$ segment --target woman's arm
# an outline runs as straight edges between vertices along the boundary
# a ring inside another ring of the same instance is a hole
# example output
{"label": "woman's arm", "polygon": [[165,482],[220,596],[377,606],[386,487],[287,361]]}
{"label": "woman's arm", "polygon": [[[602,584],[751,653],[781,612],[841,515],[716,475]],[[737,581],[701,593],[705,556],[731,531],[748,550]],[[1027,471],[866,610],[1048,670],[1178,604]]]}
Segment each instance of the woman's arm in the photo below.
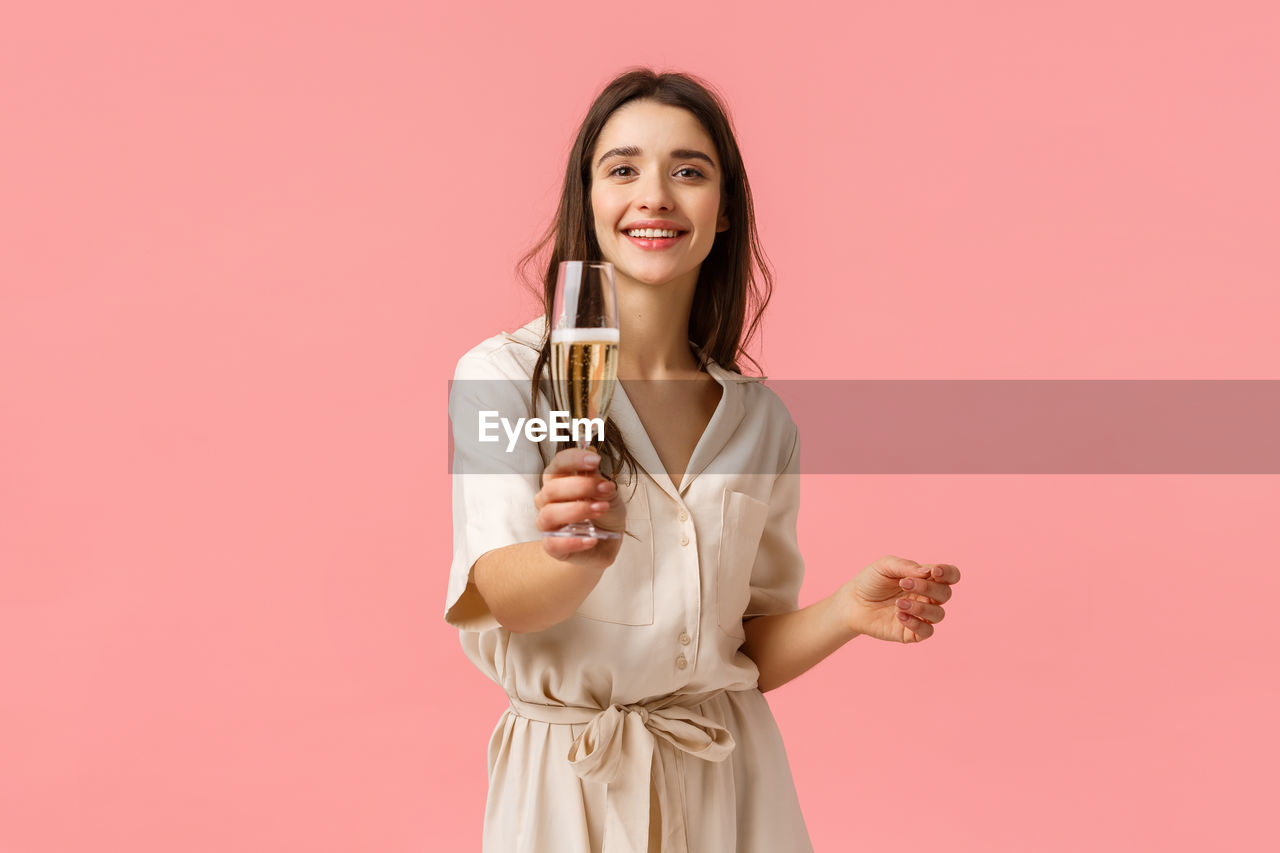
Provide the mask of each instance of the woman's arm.
{"label": "woman's arm", "polygon": [[[494,617],[502,626],[515,633],[535,632],[555,625],[572,615],[594,588],[607,567],[596,567],[554,558],[548,555],[541,542],[526,542],[503,547],[486,553],[477,560],[473,572],[476,588]],[[607,544],[602,541],[596,548]]]}
{"label": "woman's arm", "polygon": [[805,672],[859,634],[848,623],[848,604],[841,600],[847,596],[847,585],[829,597],[801,609],[785,613],[757,616],[744,622],[746,640],[741,649],[756,664],[759,671],[759,688],[763,693],[782,685]]}
{"label": "woman's arm", "polygon": [[792,612],[758,616],[744,622],[746,640],[741,650],[758,665],[760,691],[769,691],[802,674],[856,636],[864,634],[883,640],[907,643],[924,641],[934,633],[934,625],[946,615],[941,605],[951,598],[951,586],[961,578],[957,567],[946,564],[922,564],[887,555],[876,561],[826,599]]}
{"label": "woman's arm", "polygon": [[[493,616],[504,627],[515,633],[541,631],[570,617],[585,600],[619,552],[621,539],[599,540],[582,537],[554,537],[497,548],[480,555],[472,571],[475,588]],[[544,471],[542,488],[534,498],[538,529],[545,532],[588,517],[602,529],[619,530],[625,528],[625,505],[615,484],[599,475],[599,455],[575,448],[558,452]]]}

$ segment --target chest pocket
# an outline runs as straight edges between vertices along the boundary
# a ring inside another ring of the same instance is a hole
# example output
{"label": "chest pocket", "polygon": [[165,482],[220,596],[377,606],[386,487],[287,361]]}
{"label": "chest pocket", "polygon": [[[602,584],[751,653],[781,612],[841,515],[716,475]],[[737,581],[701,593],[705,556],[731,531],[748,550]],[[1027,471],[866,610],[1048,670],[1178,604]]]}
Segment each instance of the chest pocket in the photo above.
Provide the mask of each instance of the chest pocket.
{"label": "chest pocket", "polygon": [[722,526],[716,575],[718,620],[721,629],[735,637],[744,637],[742,619],[750,600],[750,579],[759,544],[768,516],[768,504],[741,492],[725,490],[722,509]]}
{"label": "chest pocket", "polygon": [[622,539],[618,557],[604,572],[597,584],[576,611],[579,616],[599,621],[625,625],[651,625],[654,620],[654,554],[652,530],[647,491],[639,480],[643,476],[633,472],[630,484],[618,483],[627,505],[626,534]]}

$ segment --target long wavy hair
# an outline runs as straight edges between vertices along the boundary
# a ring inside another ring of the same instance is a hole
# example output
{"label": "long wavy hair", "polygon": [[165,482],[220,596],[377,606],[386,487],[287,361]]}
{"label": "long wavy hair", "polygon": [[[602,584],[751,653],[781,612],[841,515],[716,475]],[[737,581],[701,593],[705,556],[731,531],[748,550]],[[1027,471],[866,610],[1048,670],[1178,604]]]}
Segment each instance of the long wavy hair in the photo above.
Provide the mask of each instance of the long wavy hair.
{"label": "long wavy hair", "polygon": [[[737,372],[743,360],[759,371],[759,365],[744,349],[757,332],[760,318],[772,292],[772,274],[759,241],[748,179],[727,111],[710,85],[690,75],[633,68],[611,81],[593,102],[579,128],[568,161],[555,219],[538,242],[519,262],[518,273],[542,298],[547,325],[532,377],[531,399],[536,401],[550,354],[551,322],[559,262],[566,260],[602,261],[591,206],[591,157],[604,125],[616,110],[631,102],[645,99],[687,110],[697,118],[714,143],[721,165],[721,204],[729,222],[729,230],[716,234],[710,253],[701,266],[689,318],[688,339],[719,365]],[[615,473],[637,466],[616,425],[609,419],[601,449],[608,470]]]}

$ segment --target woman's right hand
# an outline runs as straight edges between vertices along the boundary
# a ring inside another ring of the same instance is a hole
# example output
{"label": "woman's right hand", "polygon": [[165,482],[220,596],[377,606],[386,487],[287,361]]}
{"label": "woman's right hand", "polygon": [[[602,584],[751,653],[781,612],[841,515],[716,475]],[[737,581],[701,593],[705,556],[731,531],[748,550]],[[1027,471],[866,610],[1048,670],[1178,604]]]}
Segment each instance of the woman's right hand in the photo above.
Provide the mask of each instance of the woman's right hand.
{"label": "woman's right hand", "polygon": [[[572,448],[558,452],[544,470],[541,489],[535,496],[534,503],[538,510],[537,526],[540,531],[551,531],[571,523],[590,519],[597,527],[621,533],[625,530],[626,507],[615,484],[599,473],[600,455],[587,450]],[[541,541],[547,555],[586,568],[604,569],[615,561],[622,539],[599,540],[587,537],[543,537]]]}

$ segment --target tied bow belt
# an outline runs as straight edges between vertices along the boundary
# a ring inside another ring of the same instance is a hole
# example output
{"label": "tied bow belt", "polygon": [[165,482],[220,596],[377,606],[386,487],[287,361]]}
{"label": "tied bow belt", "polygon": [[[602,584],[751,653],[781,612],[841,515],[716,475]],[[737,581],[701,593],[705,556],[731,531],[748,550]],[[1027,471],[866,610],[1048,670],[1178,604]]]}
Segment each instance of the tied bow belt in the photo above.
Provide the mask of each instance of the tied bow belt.
{"label": "tied bow belt", "polygon": [[727,728],[695,712],[691,708],[725,692],[719,690],[704,694],[663,696],[643,703],[627,705],[614,704],[603,710],[582,707],[542,705],[509,698],[513,714],[549,724],[575,724],[587,726],[572,744],[567,758],[580,779],[607,785],[604,853],[644,853],[649,850],[650,786],[657,792],[662,853],[689,853],[681,793],[682,784],[676,773],[674,749],[707,761],[722,762],[736,746]]}

